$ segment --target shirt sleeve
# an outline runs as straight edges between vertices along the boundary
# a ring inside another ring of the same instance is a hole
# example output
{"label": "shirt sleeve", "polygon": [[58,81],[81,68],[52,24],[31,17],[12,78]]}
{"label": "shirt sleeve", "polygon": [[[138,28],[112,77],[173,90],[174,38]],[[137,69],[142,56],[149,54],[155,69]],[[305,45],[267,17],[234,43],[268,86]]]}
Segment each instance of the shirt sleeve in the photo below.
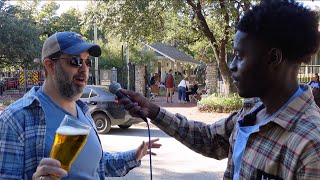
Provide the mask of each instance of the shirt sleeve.
{"label": "shirt sleeve", "polygon": [[141,161],[137,161],[136,158],[135,154],[135,150],[129,150],[131,151],[121,152],[104,152],[103,156],[105,172],[105,176],[108,177],[120,177],[124,176],[132,169],[141,165]]}
{"label": "shirt sleeve", "polygon": [[23,138],[22,136],[18,136],[17,131],[15,131],[12,127],[13,120],[10,118],[12,118],[5,110],[0,116],[0,179],[22,179],[22,176],[24,167],[23,163],[24,157],[24,147],[22,139]]}
{"label": "shirt sleeve", "polygon": [[182,143],[192,150],[201,154],[208,157],[219,159],[227,158],[230,145],[229,142],[229,138],[231,134],[234,127],[234,123],[233,118],[237,113],[236,112],[232,114],[227,118],[223,119],[212,124],[206,124],[202,122],[189,120],[184,116],[180,114],[173,114],[169,112],[162,108],[161,107],[158,116],[151,122],[154,124],[166,133]]}

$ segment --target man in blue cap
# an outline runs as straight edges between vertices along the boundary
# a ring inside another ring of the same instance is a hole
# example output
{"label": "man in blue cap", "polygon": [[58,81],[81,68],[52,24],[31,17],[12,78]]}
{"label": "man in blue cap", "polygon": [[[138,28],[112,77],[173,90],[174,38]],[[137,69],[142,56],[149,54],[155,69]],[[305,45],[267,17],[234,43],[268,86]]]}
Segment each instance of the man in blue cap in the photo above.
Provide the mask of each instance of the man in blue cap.
{"label": "man in blue cap", "polygon": [[[0,179],[51,179],[53,174],[60,177],[66,177],[63,179],[105,179],[106,176],[123,176],[135,167],[139,166],[141,162],[140,159],[148,153],[148,143],[143,143],[137,149],[125,152],[119,152],[113,153],[103,152],[97,132],[87,106],[79,100],[88,79],[91,62],[90,56],[97,57],[101,55],[101,48],[97,45],[86,42],[81,35],[73,32],[58,32],[49,37],[43,44],[42,55],[41,59],[44,67],[46,79],[42,87],[33,87],[24,97],[7,107],[0,116]],[[57,160],[48,157],[50,153],[56,131],[65,115],[71,115],[81,122],[86,124],[92,127],[86,143],[73,163],[69,173],[60,167],[61,163]],[[154,143],[158,139],[150,141],[152,147],[160,148],[160,144]]]}

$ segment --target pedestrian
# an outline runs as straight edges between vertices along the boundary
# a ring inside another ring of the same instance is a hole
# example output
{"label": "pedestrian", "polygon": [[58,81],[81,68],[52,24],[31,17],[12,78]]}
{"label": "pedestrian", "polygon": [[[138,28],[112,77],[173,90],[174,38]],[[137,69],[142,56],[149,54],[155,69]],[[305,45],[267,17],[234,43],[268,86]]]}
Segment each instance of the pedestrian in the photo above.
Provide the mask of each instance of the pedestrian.
{"label": "pedestrian", "polygon": [[152,103],[138,93],[125,90],[121,91],[132,98],[133,103],[125,99],[121,99],[120,103],[124,104],[131,114],[136,114],[140,110],[146,114],[156,126],[194,151],[208,157],[219,159],[228,158],[228,165],[223,178],[225,179],[320,179],[320,109],[316,105],[309,86],[304,84],[299,84],[297,77],[301,63],[307,63],[311,60],[311,56],[319,50],[319,19],[317,13],[294,1],[284,0],[271,0],[262,2],[254,6],[244,14],[237,25],[233,43],[235,55],[229,67],[232,74],[232,78],[240,96],[246,99],[243,106],[239,111],[233,113],[228,117],[212,124],[206,124],[202,122],[189,120],[181,114],[172,114],[164,109]]}
{"label": "pedestrian", "polygon": [[178,85],[178,99],[179,103],[187,103],[186,98],[186,92],[188,91],[189,83],[187,80],[188,80],[188,77],[185,76],[180,82]]}
{"label": "pedestrian", "polygon": [[310,82],[308,83],[311,87],[320,88],[319,76],[318,73],[315,73]]}
{"label": "pedestrian", "polygon": [[166,73],[165,79],[166,95],[166,100],[168,104],[169,102],[168,100],[170,96],[170,100],[171,104],[173,102],[172,99],[174,87],[174,78],[172,74],[173,74],[173,72],[171,68],[167,74]]}
{"label": "pedestrian", "polygon": [[[99,57],[102,51],[98,45],[86,42],[82,36],[73,32],[57,32],[46,39],[43,45],[41,58],[45,73],[45,80],[42,87],[34,87],[21,99],[13,103],[4,110],[0,116],[0,179],[31,179],[36,180],[53,179],[52,175],[66,178],[63,179],[104,179],[108,176],[124,176],[132,169],[139,166],[141,162],[141,158],[147,154],[148,144],[144,142],[136,149],[124,152],[103,152],[99,137],[88,107],[86,104],[79,100],[88,79],[89,71],[92,62],[89,56]],[[70,115],[79,121],[87,125],[92,126],[86,143],[72,165],[71,169],[67,172],[59,166],[61,163],[57,160],[48,157],[50,153],[56,131],[65,115]],[[150,141],[152,148],[159,148],[160,144],[155,143],[158,139]]]}
{"label": "pedestrian", "polygon": [[311,86],[311,87],[314,98],[315,101],[318,106],[320,106],[320,86],[319,77],[318,73],[314,73],[316,74],[312,77],[312,81],[311,81],[307,84]]}

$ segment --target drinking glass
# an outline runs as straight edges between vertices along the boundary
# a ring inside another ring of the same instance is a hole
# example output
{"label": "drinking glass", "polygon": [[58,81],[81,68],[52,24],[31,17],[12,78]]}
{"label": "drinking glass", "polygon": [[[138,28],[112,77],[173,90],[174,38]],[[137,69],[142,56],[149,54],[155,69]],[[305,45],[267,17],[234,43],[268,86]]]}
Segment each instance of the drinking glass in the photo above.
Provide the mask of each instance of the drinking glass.
{"label": "drinking glass", "polygon": [[56,131],[54,142],[51,150],[50,157],[59,160],[61,163],[61,168],[65,169],[65,170],[69,171],[71,167],[71,165],[78,155],[82,148],[85,144],[87,140],[88,135],[90,131],[91,127],[81,122],[72,116],[68,115],[65,115],[65,116],[59,127]]}

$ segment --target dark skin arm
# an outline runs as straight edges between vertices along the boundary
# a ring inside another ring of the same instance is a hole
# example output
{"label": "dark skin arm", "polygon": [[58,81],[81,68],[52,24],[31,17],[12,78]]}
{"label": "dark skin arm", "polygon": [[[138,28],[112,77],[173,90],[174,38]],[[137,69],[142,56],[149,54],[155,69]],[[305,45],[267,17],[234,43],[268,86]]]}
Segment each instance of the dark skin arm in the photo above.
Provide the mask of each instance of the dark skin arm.
{"label": "dark skin arm", "polygon": [[156,118],[160,110],[160,107],[155,104],[154,104],[151,102],[146,98],[140,94],[140,93],[123,89],[121,89],[121,92],[129,97],[130,97],[131,100],[127,99],[128,98],[123,98],[119,100],[119,103],[124,105],[125,109],[129,111],[129,112],[132,116],[136,117],[140,117],[138,116],[137,116],[137,112],[141,110],[146,116],[147,117],[153,120],[154,119]]}

